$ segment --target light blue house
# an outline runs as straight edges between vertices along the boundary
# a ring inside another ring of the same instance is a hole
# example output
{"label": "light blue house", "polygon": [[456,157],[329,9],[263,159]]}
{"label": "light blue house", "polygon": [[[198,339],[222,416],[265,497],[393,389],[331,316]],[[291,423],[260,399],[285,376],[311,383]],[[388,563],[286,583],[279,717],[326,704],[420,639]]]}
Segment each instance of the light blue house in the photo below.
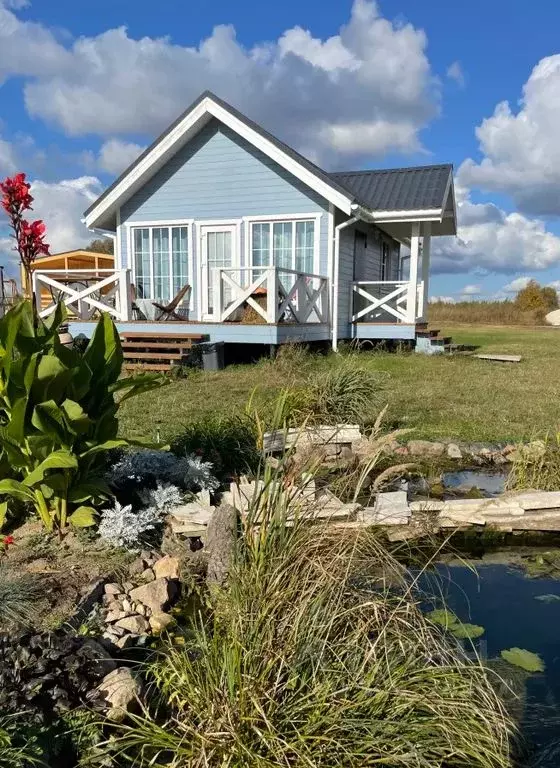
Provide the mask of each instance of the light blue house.
{"label": "light blue house", "polygon": [[[84,212],[87,227],[115,238],[115,270],[88,275],[36,273],[36,290],[44,283],[59,291],[79,316],[71,331],[89,333],[89,320],[99,308],[112,312],[122,332],[184,333],[189,329],[216,341],[274,345],[291,340],[329,342],[335,348],[342,339],[415,339],[418,328],[425,328],[429,283],[430,237],[456,234],[456,212],[451,165],[328,174],[214,95],[206,91]],[[167,305],[186,283],[192,288],[176,312],[181,319],[157,320],[153,302]]]}

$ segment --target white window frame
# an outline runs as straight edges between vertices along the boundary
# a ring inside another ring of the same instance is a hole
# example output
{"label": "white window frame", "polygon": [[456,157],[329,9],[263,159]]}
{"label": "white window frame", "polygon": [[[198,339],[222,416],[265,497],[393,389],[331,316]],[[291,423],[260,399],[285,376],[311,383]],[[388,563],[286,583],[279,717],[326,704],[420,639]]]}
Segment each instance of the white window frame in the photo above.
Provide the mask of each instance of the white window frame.
{"label": "white window frame", "polygon": [[[193,284],[194,276],[194,219],[181,219],[177,220],[163,220],[137,221],[125,222],[126,234],[128,262],[131,273],[131,282],[136,285],[136,262],[134,250],[134,243],[133,230],[146,228],[150,229],[149,238],[150,256],[153,261],[153,228],[169,228],[170,260],[169,278],[170,282],[170,300],[174,298],[173,284],[172,239],[171,228],[178,227],[187,227],[187,267],[189,284]],[[153,263],[150,273],[150,286],[152,297],[151,301],[158,301],[157,297],[154,297]]]}
{"label": "white window frame", "polygon": [[314,221],[313,266],[312,274],[319,275],[320,269],[320,257],[321,213],[314,212],[310,213],[263,215],[256,215],[243,218],[244,224],[245,246],[244,253],[246,266],[259,270],[267,268],[259,265],[254,265],[252,260],[253,248],[252,223],[270,223],[271,227],[270,238],[271,257],[273,253],[273,230],[272,225],[275,223],[292,223],[293,227],[292,244],[292,263],[295,271],[295,251],[296,247],[295,228],[295,223],[303,221]]}

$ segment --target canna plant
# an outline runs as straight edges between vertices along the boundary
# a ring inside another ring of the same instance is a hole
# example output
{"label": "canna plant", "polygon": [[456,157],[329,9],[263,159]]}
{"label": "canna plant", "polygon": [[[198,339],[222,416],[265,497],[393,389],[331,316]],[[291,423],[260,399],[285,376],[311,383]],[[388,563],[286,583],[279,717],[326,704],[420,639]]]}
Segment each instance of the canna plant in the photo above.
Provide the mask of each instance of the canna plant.
{"label": "canna plant", "polygon": [[108,451],[127,445],[127,441],[117,438],[118,426],[117,413],[119,405],[130,397],[160,385],[160,380],[149,374],[120,378],[123,357],[118,333],[109,315],[102,316],[85,351],[81,353],[62,345],[59,339],[59,328],[67,314],[62,303],[46,322],[35,316],[31,302],[23,301],[0,320],[0,470],[4,478],[0,483],[0,497],[8,497],[0,505],[0,528],[7,512],[9,500],[17,499],[33,505],[46,530],[62,535],[68,525],[87,527],[95,524],[95,506],[112,495],[102,477]]}

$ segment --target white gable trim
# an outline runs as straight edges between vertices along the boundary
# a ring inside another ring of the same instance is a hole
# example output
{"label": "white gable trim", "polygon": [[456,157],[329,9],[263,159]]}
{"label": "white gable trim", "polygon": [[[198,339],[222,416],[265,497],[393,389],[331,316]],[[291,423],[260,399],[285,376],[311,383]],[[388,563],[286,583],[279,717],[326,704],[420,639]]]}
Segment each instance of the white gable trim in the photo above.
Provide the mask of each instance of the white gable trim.
{"label": "white gable trim", "polygon": [[176,125],[169,133],[165,135],[141,161],[129,171],[110,193],[97,204],[85,217],[85,223],[88,228],[95,227],[99,220],[115,206],[120,205],[148,180],[174,153],[183,146],[208,122],[209,118],[214,117],[227,126],[324,198],[348,214],[351,213],[352,195],[346,195],[334,188],[241,120],[226,109],[207,96]]}

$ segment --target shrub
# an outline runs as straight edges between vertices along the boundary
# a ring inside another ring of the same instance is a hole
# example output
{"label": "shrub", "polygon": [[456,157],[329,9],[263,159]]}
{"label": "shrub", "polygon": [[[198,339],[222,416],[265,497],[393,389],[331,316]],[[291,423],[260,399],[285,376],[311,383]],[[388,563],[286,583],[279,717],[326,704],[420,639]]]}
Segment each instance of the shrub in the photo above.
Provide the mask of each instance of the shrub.
{"label": "shrub", "polygon": [[116,499],[113,506],[102,510],[98,531],[99,536],[114,546],[129,549],[135,549],[141,544],[146,542],[163,523],[162,511],[152,506],[133,510],[132,505],[122,506]]}
{"label": "shrub", "polygon": [[[0,480],[0,494],[32,504],[47,531],[63,531],[69,523],[81,527],[94,525],[96,512],[92,506],[111,494],[100,477],[108,451],[127,444],[125,440],[117,440],[118,422],[116,416],[120,404],[130,397],[159,385],[159,380],[149,375],[120,378],[123,357],[118,332],[108,315],[102,316],[84,353],[65,348],[59,341],[58,330],[65,317],[65,309],[60,304],[47,323],[34,317],[30,302],[22,302],[0,319],[0,446],[3,460],[9,463],[20,479]],[[0,506],[0,526],[7,510],[7,501]],[[116,393],[124,393],[117,402]]]}
{"label": "shrub", "polygon": [[21,738],[22,734],[22,728],[25,732],[25,723],[22,718],[2,715],[0,718],[0,768],[30,768],[30,766],[39,765],[43,764],[41,758],[41,751],[38,745],[28,737],[24,740]]}
{"label": "shrub", "polygon": [[340,423],[362,423],[368,419],[372,413],[378,410],[381,403],[382,384],[378,373],[357,365],[352,358],[346,358],[341,364],[316,377],[313,381],[310,390],[310,400],[309,407],[312,414],[322,421]]}
{"label": "shrub", "polygon": [[175,439],[171,446],[171,451],[179,456],[196,453],[205,462],[209,462],[213,465],[215,474],[223,481],[235,475],[257,469],[259,458],[256,445],[256,434],[254,424],[250,419],[237,416],[222,417],[212,416],[185,426],[182,433]]}
{"label": "shrub", "polygon": [[306,525],[298,518],[287,528],[286,492],[274,493],[271,483],[266,486],[267,499],[254,502],[262,523],[256,529],[252,511],[236,550],[227,591],[213,590],[208,597],[208,618],[191,616],[184,647],[169,641],[147,672],[157,697],[153,707],[118,732],[118,750],[137,767],[203,765],[207,767],[338,766],[453,766],[457,768],[505,768],[510,765],[508,744],[509,724],[480,664],[470,661],[458,644],[452,643],[420,613],[401,570],[374,535]]}

